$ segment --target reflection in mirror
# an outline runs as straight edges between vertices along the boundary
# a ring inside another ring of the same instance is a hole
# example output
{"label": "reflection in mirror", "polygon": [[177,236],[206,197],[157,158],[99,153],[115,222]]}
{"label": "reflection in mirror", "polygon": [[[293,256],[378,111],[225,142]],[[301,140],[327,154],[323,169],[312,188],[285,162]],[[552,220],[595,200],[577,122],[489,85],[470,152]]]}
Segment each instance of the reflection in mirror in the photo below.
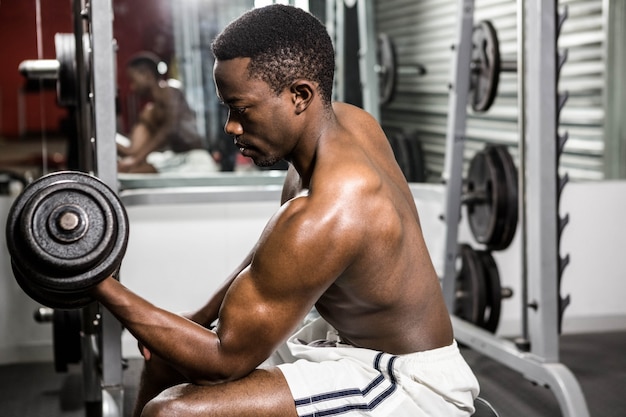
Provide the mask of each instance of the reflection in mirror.
{"label": "reflection in mirror", "polygon": [[[215,177],[214,173],[257,173],[261,170],[238,152],[231,137],[224,133],[223,128],[228,112],[218,101],[212,79],[213,57],[210,47],[213,39],[226,25],[247,10],[273,3],[272,1],[234,0],[172,2],[168,0],[114,0],[114,36],[117,43],[119,111],[117,145],[119,160],[118,166],[122,182],[134,184],[138,178],[128,174],[159,173],[161,177],[200,176]],[[288,165],[282,161],[268,170],[284,170]],[[306,8],[309,0],[296,2],[296,6]]]}

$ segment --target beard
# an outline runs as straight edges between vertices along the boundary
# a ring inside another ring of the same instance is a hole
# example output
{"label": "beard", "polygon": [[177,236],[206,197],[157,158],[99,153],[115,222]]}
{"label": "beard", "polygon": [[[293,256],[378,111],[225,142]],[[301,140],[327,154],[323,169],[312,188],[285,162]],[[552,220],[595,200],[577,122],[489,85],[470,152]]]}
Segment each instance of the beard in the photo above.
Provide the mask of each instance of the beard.
{"label": "beard", "polygon": [[270,167],[276,164],[282,160],[282,158],[274,156],[268,156],[262,159],[253,159],[254,164],[259,167],[265,168]]}

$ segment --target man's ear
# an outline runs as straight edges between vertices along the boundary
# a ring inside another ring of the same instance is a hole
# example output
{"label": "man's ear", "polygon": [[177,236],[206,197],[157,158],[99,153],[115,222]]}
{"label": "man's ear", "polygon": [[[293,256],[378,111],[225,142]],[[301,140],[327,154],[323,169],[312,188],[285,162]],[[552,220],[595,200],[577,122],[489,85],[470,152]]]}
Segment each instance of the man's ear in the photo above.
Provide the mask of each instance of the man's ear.
{"label": "man's ear", "polygon": [[292,98],[295,108],[296,115],[302,113],[312,102],[315,96],[316,91],[313,85],[310,81],[304,80],[297,80],[291,85],[290,90],[292,94]]}

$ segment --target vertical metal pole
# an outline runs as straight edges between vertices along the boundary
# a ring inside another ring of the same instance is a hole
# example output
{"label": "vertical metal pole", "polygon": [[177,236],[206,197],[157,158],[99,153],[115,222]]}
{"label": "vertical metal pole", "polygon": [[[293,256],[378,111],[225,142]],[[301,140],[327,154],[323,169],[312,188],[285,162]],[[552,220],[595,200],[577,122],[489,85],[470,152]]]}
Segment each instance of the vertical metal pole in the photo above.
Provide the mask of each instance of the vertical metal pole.
{"label": "vertical metal pole", "polygon": [[472,52],[472,41],[474,10],[474,0],[459,0],[457,14],[458,24],[453,56],[451,65],[453,79],[450,86],[449,105],[447,125],[445,162],[443,174],[443,181],[446,185],[446,196],[444,220],[446,224],[446,228],[443,281],[443,293],[449,312],[453,313],[455,297],[456,263],[458,240],[458,228],[461,212],[461,200],[466,121],[467,104],[470,85],[470,68]]}
{"label": "vertical metal pole", "polygon": [[76,89],[77,103],[73,110],[75,114],[77,133],[76,138],[77,142],[76,147],[78,165],[76,168],[84,172],[91,172],[94,168],[94,158],[90,135],[92,122],[90,114],[91,104],[88,96],[90,87],[89,83],[88,74],[85,64],[84,38],[86,31],[85,20],[82,13],[85,8],[84,0],[73,0],[73,17],[75,48],[76,70]]}
{"label": "vertical metal pole", "polygon": [[605,146],[604,159],[604,173],[606,179],[622,179],[626,178],[626,133],[626,122],[623,117],[626,104],[626,80],[623,75],[626,68],[626,54],[624,50],[623,41],[626,37],[626,29],[623,23],[626,19],[626,2],[617,0],[603,0],[603,23],[606,28],[607,37],[604,43],[604,55],[606,59],[606,69],[604,77],[605,92],[604,99],[605,124],[604,129]]}
{"label": "vertical metal pole", "polygon": [[[73,168],[85,172],[93,172],[95,163],[92,142],[92,133],[93,121],[92,116],[93,104],[89,95],[92,88],[88,73],[87,64],[92,67],[93,63],[86,63],[85,52],[89,52],[90,56],[92,51],[85,51],[84,40],[88,33],[87,23],[88,13],[88,7],[83,0],[74,0],[72,5],[73,9],[74,40],[75,44],[76,86],[76,104],[74,108],[76,128],[76,164]],[[94,303],[81,310],[82,323],[81,328],[82,332],[81,337],[85,414],[90,417],[98,417],[102,415],[102,399],[99,351],[95,343],[99,332],[97,321],[99,311],[98,306]]]}
{"label": "vertical metal pole", "polygon": [[206,127],[205,112],[206,114],[204,95],[202,69],[202,56],[201,51],[198,46],[201,42],[200,38],[199,19],[199,2],[196,0],[188,0],[181,4],[172,3],[172,10],[177,11],[178,19],[180,22],[177,29],[180,36],[179,43],[181,47],[179,56],[184,58],[180,66],[183,88],[186,97],[196,115],[196,128],[199,134],[206,139]]}
{"label": "vertical metal pole", "polygon": [[521,279],[521,337],[518,341],[518,347],[526,349],[529,347],[528,322],[528,313],[527,309],[528,301],[528,283],[526,241],[527,241],[526,228],[526,142],[525,95],[525,0],[517,0],[517,52],[518,116],[518,135],[519,133],[518,145],[519,165],[518,174],[520,234],[520,245],[521,251],[520,255]]}
{"label": "vertical metal pole", "polygon": [[[115,109],[116,79],[115,57],[112,22],[113,18],[112,0],[92,0],[90,14],[92,42],[92,65],[94,124],[94,138],[96,153],[96,162],[97,176],[111,188],[117,191],[117,172],[115,135],[116,131],[116,113]],[[123,404],[123,387],[121,342],[122,326],[108,310],[102,309],[101,314],[101,343],[100,352],[102,372],[103,406],[109,407],[109,414],[122,416]],[[116,406],[117,410],[110,411],[111,406]]]}
{"label": "vertical metal pole", "polygon": [[112,6],[112,0],[92,0],[90,12],[92,47],[92,98],[94,118],[93,130],[96,153],[96,168],[98,177],[110,187],[116,191],[117,183],[116,144],[115,140],[116,130],[116,110],[115,106],[116,84],[116,73],[112,21],[113,17]]}
{"label": "vertical metal pole", "polygon": [[377,38],[374,21],[374,11],[373,0],[358,0],[357,5],[359,40],[360,47],[359,56],[359,70],[362,87],[363,105],[364,110],[370,113],[374,118],[380,122],[379,89],[378,75],[376,71],[377,59],[376,60],[377,48]]}
{"label": "vertical metal pole", "polygon": [[343,0],[326,0],[326,26],[333,41],[335,50],[335,68],[336,66],[333,94],[333,100],[341,102],[345,101],[345,27],[344,22],[345,8]]}
{"label": "vertical metal pole", "polygon": [[527,91],[525,113],[526,117],[527,171],[527,235],[526,248],[528,259],[528,291],[529,303],[528,318],[531,346],[531,352],[550,362],[558,362],[559,355],[558,348],[558,272],[557,187],[557,51],[556,47],[557,31],[557,2],[553,0],[528,0],[526,22],[526,49],[531,52],[525,54],[526,61],[525,74]]}

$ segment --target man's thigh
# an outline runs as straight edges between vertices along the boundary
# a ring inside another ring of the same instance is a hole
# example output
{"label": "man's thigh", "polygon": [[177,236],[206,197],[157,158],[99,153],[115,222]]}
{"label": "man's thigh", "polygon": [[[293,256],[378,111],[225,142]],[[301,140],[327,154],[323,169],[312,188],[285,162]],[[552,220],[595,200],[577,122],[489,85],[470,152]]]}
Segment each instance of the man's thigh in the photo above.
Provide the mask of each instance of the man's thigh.
{"label": "man's thigh", "polygon": [[288,385],[281,371],[276,368],[269,368],[256,370],[248,376],[239,380],[208,386],[200,386],[189,384],[178,385],[166,390],[147,404],[142,413],[142,417],[184,416],[221,416],[236,416],[241,417],[254,416],[297,417],[293,398]]}

